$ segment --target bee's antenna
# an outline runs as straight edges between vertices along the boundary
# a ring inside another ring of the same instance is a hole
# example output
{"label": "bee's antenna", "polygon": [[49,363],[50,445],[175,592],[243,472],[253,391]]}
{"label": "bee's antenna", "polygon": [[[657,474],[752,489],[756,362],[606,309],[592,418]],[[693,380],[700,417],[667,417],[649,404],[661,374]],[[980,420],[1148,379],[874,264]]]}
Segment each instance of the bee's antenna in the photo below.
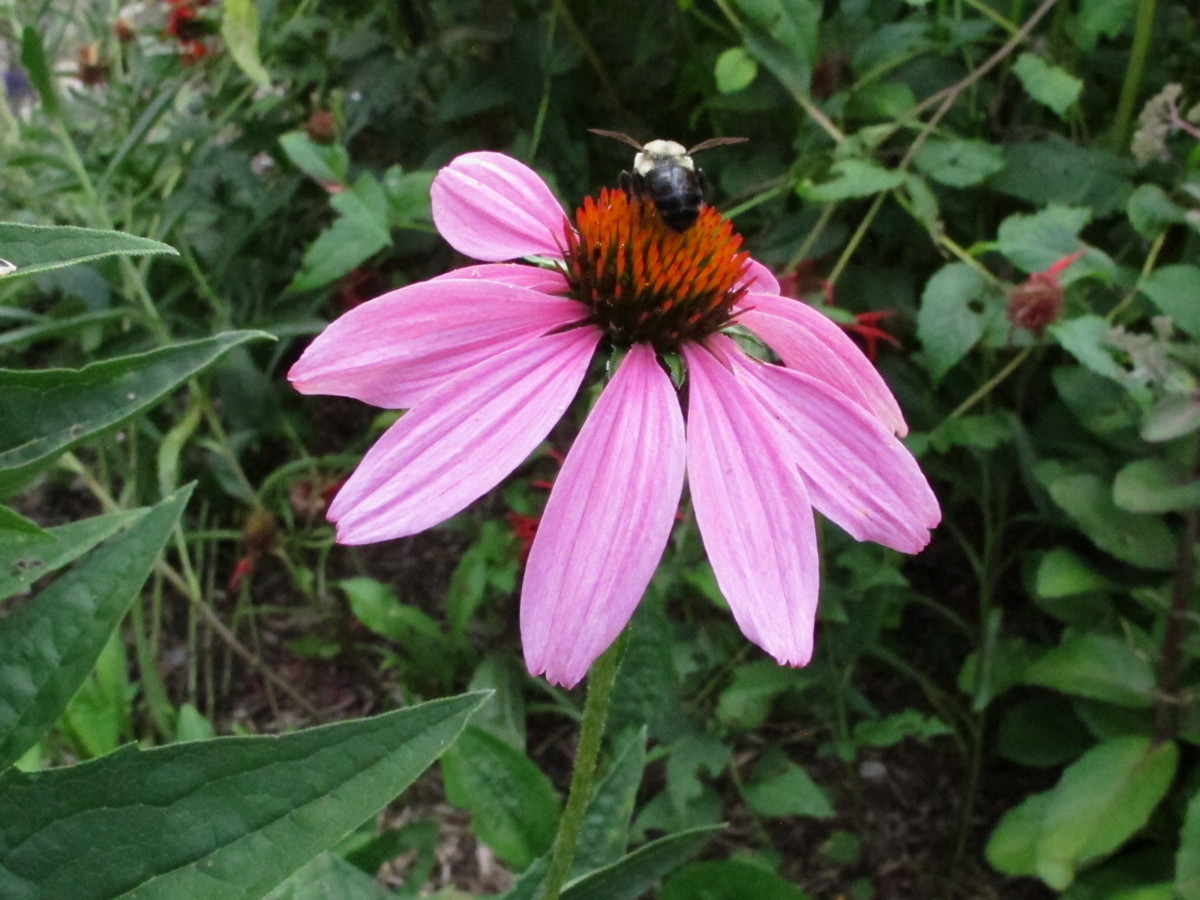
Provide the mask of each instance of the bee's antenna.
{"label": "bee's antenna", "polygon": [[694,146],[687,151],[689,156],[699,151],[711,148],[717,146],[745,142],[750,139],[743,137],[719,137],[706,140]]}
{"label": "bee's antenna", "polygon": [[639,151],[643,149],[643,144],[623,133],[593,128],[587,130],[595,134],[611,138],[628,144],[638,149]]}

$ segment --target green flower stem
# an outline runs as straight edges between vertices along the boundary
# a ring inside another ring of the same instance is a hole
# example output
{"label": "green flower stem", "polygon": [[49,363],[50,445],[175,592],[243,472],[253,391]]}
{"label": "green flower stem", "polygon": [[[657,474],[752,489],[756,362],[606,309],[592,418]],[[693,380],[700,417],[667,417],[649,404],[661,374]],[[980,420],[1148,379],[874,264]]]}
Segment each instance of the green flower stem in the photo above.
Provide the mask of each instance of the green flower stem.
{"label": "green flower stem", "polygon": [[547,876],[543,882],[539,900],[558,900],[571,869],[583,824],[586,810],[596,779],[598,758],[619,661],[626,640],[623,634],[594,663],[588,678],[587,696],[566,807],[563,812],[551,854]]}
{"label": "green flower stem", "polygon": [[1124,155],[1128,152],[1133,126],[1134,110],[1138,95],[1141,90],[1146,61],[1149,52],[1156,14],[1156,0],[1139,0],[1133,42],[1120,94],[1112,132],[1113,149]]}

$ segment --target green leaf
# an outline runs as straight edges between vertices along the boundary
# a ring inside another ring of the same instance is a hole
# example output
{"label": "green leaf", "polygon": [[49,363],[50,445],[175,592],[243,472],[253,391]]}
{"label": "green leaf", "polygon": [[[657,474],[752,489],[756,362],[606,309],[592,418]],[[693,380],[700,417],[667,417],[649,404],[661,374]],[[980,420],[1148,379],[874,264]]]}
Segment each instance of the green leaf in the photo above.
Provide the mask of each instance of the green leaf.
{"label": "green leaf", "polygon": [[4,222],[0,222],[0,256],[16,267],[15,271],[4,277],[6,281],[105,257],[120,255],[178,254],[175,249],[166,244],[146,238],[113,231],[67,226],[49,226]]}
{"label": "green leaf", "polygon": [[1040,824],[1049,805],[1049,792],[1029,796],[1017,806],[1007,811],[990,836],[985,849],[985,855],[989,864],[998,871],[1011,876],[1034,876],[1037,871],[1037,840]]}
{"label": "green leaf", "polygon": [[558,797],[550,781],[526,755],[488,732],[473,727],[466,730],[459,741],[442,759],[442,770],[448,798],[451,803],[471,812],[473,826],[477,835],[511,866],[518,870],[524,869],[549,849],[555,835],[560,810]]}
{"label": "green leaf", "polygon": [[0,436],[0,494],[10,491],[37,470],[49,466],[64,451],[117,426],[154,405],[182,383],[204,370],[231,348],[248,341],[269,337],[263,332],[239,331],[92,364],[78,370],[58,369],[31,371],[0,370],[0,420],[6,424]]}
{"label": "green leaf", "polygon": [[361,870],[333,853],[326,852],[319,855],[298,870],[266,895],[265,900],[356,900],[395,900],[396,895],[382,886]]}
{"label": "green leaf", "polygon": [[331,205],[342,214],[308,247],[301,268],[288,287],[289,292],[312,290],[326,285],[346,274],[391,243],[389,201],[379,182],[368,173],[361,176],[349,190],[332,196]]}
{"label": "green leaf", "polygon": [[721,53],[715,64],[714,75],[718,91],[723,94],[731,94],[743,90],[753,82],[758,73],[758,63],[743,47],[732,47]]}
{"label": "green leaf", "polygon": [[1152,705],[1155,689],[1154,673],[1147,659],[1123,639],[1095,633],[1067,633],[1059,646],[1048,651],[1025,670],[1025,683],[1040,685],[1073,695],[1091,698],[1130,708],[1147,708]]}
{"label": "green leaf", "polygon": [[933,139],[926,141],[920,148],[913,161],[917,168],[936,181],[951,187],[965,187],[977,184],[1004,168],[1004,156],[1001,148],[981,140],[951,139]]}
{"label": "green leaf", "polygon": [[1056,548],[1046,552],[1039,562],[1035,579],[1035,594],[1041,598],[1056,598],[1082,594],[1111,587],[1111,583],[1087,564],[1081,557],[1066,548]]}
{"label": "green leaf", "polygon": [[419,609],[402,603],[389,586],[370,578],[358,577],[339,581],[335,584],[347,595],[352,613],[359,622],[375,633],[403,646],[415,638],[441,640],[441,628],[434,619]]}
{"label": "green leaf", "polygon": [[1171,225],[1186,221],[1185,210],[1170,200],[1164,189],[1152,184],[1142,184],[1137,187],[1130,196],[1126,208],[1126,213],[1131,224],[1141,236],[1149,240],[1155,239]]}
{"label": "green leaf", "polygon": [[1115,361],[1109,349],[1108,338],[1113,326],[1100,316],[1087,315],[1053,323],[1047,329],[1059,344],[1091,371],[1108,378],[1117,379],[1124,374]]}
{"label": "green leaf", "polygon": [[817,57],[821,12],[820,5],[812,0],[736,0],[736,5],[745,17],[740,26],[741,36],[747,50],[762,63],[793,94],[808,95],[813,67]]}
{"label": "green leaf", "polygon": [[234,61],[248,78],[261,88],[268,89],[271,85],[270,78],[262,63],[258,50],[259,36],[259,19],[254,0],[224,0],[221,24],[221,35]]}
{"label": "green leaf", "polygon": [[871,160],[860,158],[846,158],[834,162],[830,170],[834,178],[820,184],[805,183],[797,188],[798,193],[805,198],[819,202],[828,202],[872,196],[898,187],[905,182],[905,174],[899,170],[887,169]]}
{"label": "green leaf", "polygon": [[1078,11],[1078,28],[1074,36],[1081,49],[1090,52],[1094,49],[1099,37],[1103,36],[1111,38],[1115,37],[1124,29],[1138,7],[1139,0],[1081,0]]}
{"label": "green leaf", "polygon": [[1200,480],[1196,480],[1186,466],[1163,459],[1142,459],[1128,463],[1118,472],[1114,484],[1114,501],[1121,509],[1136,513],[1156,513],[1183,510],[1200,505]]}
{"label": "green leaf", "polygon": [[1147,736],[1125,736],[1108,740],[1091,749],[1065,770],[1059,783],[1049,792],[1037,835],[1036,854],[1036,874],[1052,888],[1062,890],[1071,883],[1078,867],[1116,850],[1143,827],[1171,784],[1177,767],[1179,751],[1177,745],[1169,741],[1154,745]]}
{"label": "green leaf", "polygon": [[718,699],[716,714],[719,722],[728,727],[749,731],[759,728],[766,721],[777,698],[790,690],[802,690],[815,682],[815,678],[808,671],[779,666],[771,660],[760,660],[740,666],[735,670],[729,685],[722,691]]}
{"label": "green leaf", "polygon": [[34,745],[58,718],[91,669],[104,646],[141,587],[191,494],[190,487],[161,502],[142,516],[128,530],[87,555],[80,564],[0,621],[0,720],[0,771],[8,766]]}
{"label": "green leaf", "polygon": [[855,741],[861,745],[880,747],[892,746],[907,738],[915,738],[923,741],[935,737],[952,733],[951,729],[943,722],[935,717],[927,717],[912,708],[878,719],[861,721],[855,726],[854,733]]}
{"label": "green leaf", "polygon": [[1145,414],[1140,429],[1141,438],[1149,442],[1166,442],[1193,432],[1200,428],[1200,403],[1195,395],[1190,392],[1186,394],[1174,394],[1168,395],[1155,402]]}
{"label": "green leaf", "polygon": [[996,749],[1004,757],[1025,766],[1040,767],[1061,766],[1080,756],[1093,740],[1072,709],[1071,705],[1065,698],[1055,695],[1040,695],[1018,702],[1004,710],[996,739]]}
{"label": "green leaf", "polygon": [[590,800],[585,816],[572,869],[573,873],[580,874],[612,864],[621,859],[628,845],[630,825],[636,804],[636,799],[646,762],[646,728],[628,738],[612,762]]}
{"label": "green leaf", "polygon": [[1078,99],[1083,85],[1082,81],[1059,67],[1050,65],[1037,55],[1027,52],[1020,55],[1013,66],[1013,70],[1029,95],[1034,99],[1053,110],[1061,118],[1065,117],[1066,112]]}
{"label": "green leaf", "polygon": [[746,785],[744,795],[747,803],[753,811],[762,816],[775,818],[798,816],[825,819],[834,817],[835,811],[825,791],[811,777],[805,769],[783,758],[777,768],[766,764],[767,772],[760,772],[760,777]]}
{"label": "green leaf", "polygon": [[58,95],[42,41],[39,29],[31,24],[23,29],[21,39],[21,63],[28,74],[31,82],[37,91],[48,116],[53,119],[61,119],[61,109]]}
{"label": "green leaf", "polygon": [[1178,895],[1179,900],[1200,900],[1200,789],[1198,789],[1188,804],[1180,834],[1179,848],[1175,862],[1175,879],[1174,888]]}
{"label": "green leaf", "polygon": [[562,900],[637,900],[657,881],[692,857],[725,826],[706,826],[674,834],[648,843],[617,862],[572,882],[562,894]]}
{"label": "green leaf", "polygon": [[757,865],[737,860],[695,862],[670,877],[659,894],[658,900],[752,900],[810,900],[808,895],[778,875]]}
{"label": "green leaf", "polygon": [[1166,571],[1174,568],[1177,558],[1176,540],[1172,532],[1161,519],[1149,515],[1126,512],[1115,505],[1110,484],[1098,475],[1088,472],[1062,472],[1057,467],[1039,466],[1038,473],[1055,503],[1071,517],[1089,539],[1103,550],[1124,561],[1149,569]]}
{"label": "green leaf", "polygon": [[951,263],[941,268],[931,277],[924,290],[917,320],[917,331],[925,351],[929,372],[938,381],[957,364],[981,340],[991,323],[1003,317],[1003,304],[999,291],[973,266],[963,263]]}
{"label": "green leaf", "polygon": [[1059,260],[1082,248],[1078,235],[1091,218],[1089,209],[1052,205],[1033,214],[1016,214],[1008,216],[999,227],[997,235],[997,249],[1015,265],[1027,272],[1043,271]]}
{"label": "green leaf", "polygon": [[[35,537],[45,540],[52,540],[51,533],[8,507],[0,506],[0,600],[10,595],[17,589],[12,589],[5,593],[4,580],[6,572],[11,576],[11,569],[4,565],[5,556],[11,548],[8,542],[14,539]],[[15,564],[15,559],[11,564]]]}
{"label": "green leaf", "polygon": [[1052,204],[1074,207],[1087,207],[1097,219],[1123,211],[1133,187],[1130,177],[1135,165],[1129,157],[1096,147],[1079,147],[1060,137],[1053,136],[1036,142],[1005,144],[1005,168],[989,180],[989,188],[1027,201],[1037,206]]}
{"label": "green leaf", "polygon": [[349,158],[346,150],[339,144],[318,144],[311,139],[305,131],[293,131],[283,134],[279,139],[280,145],[291,162],[314,180],[325,185],[339,185],[345,183],[349,168]]}
{"label": "green leaf", "polygon": [[1163,313],[1171,317],[1175,325],[1194,338],[1200,337],[1200,267],[1186,264],[1178,264],[1163,267],[1156,270],[1140,284],[1140,288]]}
{"label": "green leaf", "polygon": [[291,735],[224,738],[141,751],[129,746],[110,756],[78,766],[29,774],[10,772],[0,778],[0,897],[53,897],[59,900],[121,897],[130,900],[241,900],[262,896],[322,850],[329,848],[396,796],[446,749],[482,700],[478,695],[464,695],[362,720],[315,728]]}

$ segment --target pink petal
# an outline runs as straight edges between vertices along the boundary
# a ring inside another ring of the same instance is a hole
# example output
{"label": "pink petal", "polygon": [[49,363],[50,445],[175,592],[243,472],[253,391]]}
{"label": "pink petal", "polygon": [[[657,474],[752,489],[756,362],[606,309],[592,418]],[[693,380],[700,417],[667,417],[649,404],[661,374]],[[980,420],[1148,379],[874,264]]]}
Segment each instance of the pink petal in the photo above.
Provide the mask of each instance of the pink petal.
{"label": "pink petal", "polygon": [[743,286],[752,292],[778,295],[780,291],[780,286],[774,274],[767,267],[753,259],[749,259],[744,270],[744,276],[739,286]]}
{"label": "pink petal", "polygon": [[585,374],[601,333],[595,327],[583,327],[537,338],[480,363],[429,393],[373,446],[331,504],[328,517],[337,523],[339,543],[363,544],[414,534],[447,519],[496,485],[531,453],[565,412]]}
{"label": "pink petal", "polygon": [[461,280],[481,280],[504,283],[511,286],[524,288],[556,296],[566,296],[569,291],[569,286],[564,276],[560,271],[522,263],[488,263],[458,268],[430,279],[435,281],[448,279]]}
{"label": "pink petal", "polygon": [[347,396],[384,408],[409,408],[434,388],[477,363],[559,327],[586,318],[588,310],[577,302],[497,281],[440,278],[401,288],[358,306],[333,322],[313,341],[288,373],[294,387],[302,393]]}
{"label": "pink petal", "polygon": [[811,657],[818,592],[818,561],[814,520],[804,483],[788,452],[790,443],[731,372],[707,350],[697,345],[685,345],[683,351],[688,366],[687,471],[695,514],[716,580],[745,636],[785,665],[805,665]]}
{"label": "pink petal", "polygon": [[560,205],[544,181],[529,167],[503,154],[492,152],[475,152],[458,156],[435,177],[431,190],[433,220],[440,234],[458,251],[470,257],[486,261],[500,261],[531,255],[559,257],[565,217]]}
{"label": "pink petal", "polygon": [[818,311],[798,300],[755,292],[745,295],[740,304],[742,310],[736,319],[769,345],[789,367],[823,380],[875,414],[893,431],[902,436],[907,433],[907,426],[895,398],[873,365],[840,327]]}
{"label": "pink petal", "polygon": [[912,455],[878,419],[824,382],[803,373],[749,359],[728,339],[723,340],[729,352],[719,353],[791,442],[793,457],[802,472],[814,506],[858,540],[872,540],[902,552],[915,553],[927,546],[930,530],[941,520],[937,500]]}
{"label": "pink petal", "polygon": [[648,345],[633,346],[582,427],[554,485],[529,556],[521,598],[522,642],[529,671],[570,688],[584,677],[594,660],[616,639],[642,597],[669,539],[684,480],[685,443],[683,419],[674,387]]}

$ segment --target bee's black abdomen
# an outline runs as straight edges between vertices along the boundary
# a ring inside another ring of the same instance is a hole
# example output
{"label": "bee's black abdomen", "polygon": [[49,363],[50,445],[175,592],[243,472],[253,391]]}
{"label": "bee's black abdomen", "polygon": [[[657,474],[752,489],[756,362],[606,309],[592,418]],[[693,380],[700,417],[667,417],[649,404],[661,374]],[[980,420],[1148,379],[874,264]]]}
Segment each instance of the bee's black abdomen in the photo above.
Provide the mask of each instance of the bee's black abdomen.
{"label": "bee's black abdomen", "polygon": [[643,184],[646,192],[658,210],[665,224],[677,232],[684,232],[692,226],[698,217],[704,199],[699,179],[695,171],[678,165],[660,165],[643,176]]}

